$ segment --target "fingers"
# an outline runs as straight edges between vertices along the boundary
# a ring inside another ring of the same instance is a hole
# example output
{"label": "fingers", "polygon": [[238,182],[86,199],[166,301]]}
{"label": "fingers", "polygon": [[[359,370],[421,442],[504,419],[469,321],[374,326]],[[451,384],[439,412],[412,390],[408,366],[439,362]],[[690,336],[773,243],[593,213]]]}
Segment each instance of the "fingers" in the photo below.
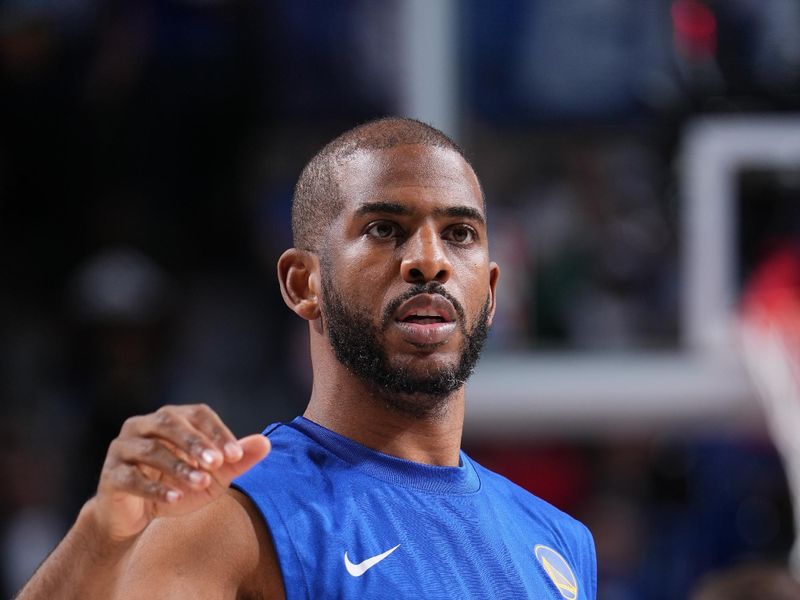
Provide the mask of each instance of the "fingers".
{"label": "fingers", "polygon": [[96,520],[112,539],[127,539],[138,534],[156,517],[187,514],[208,504],[225,493],[232,479],[240,475],[266,456],[270,448],[269,441],[262,435],[249,436],[238,441],[211,408],[204,405],[188,406],[167,406],[149,415],[129,418],[124,424],[119,435],[110,445],[98,485],[96,500]]}
{"label": "fingers", "polygon": [[243,460],[252,461],[251,466],[255,464],[267,456],[271,449],[271,444],[268,438],[261,434],[254,434],[243,438],[238,441],[244,452]]}
{"label": "fingers", "polygon": [[207,406],[202,404],[189,407],[188,421],[202,432],[207,438],[211,440],[227,462],[236,462],[242,458],[243,452],[236,438],[214,411]]}
{"label": "fingers", "polygon": [[[180,501],[185,495],[206,490],[212,494],[220,493],[229,487],[231,481],[251,468],[265,457],[271,449],[270,441],[262,434],[254,434],[236,442],[243,448],[242,458],[234,463],[225,463],[213,473],[200,470],[177,455],[177,448],[167,446],[157,440],[149,438],[116,439],[110,447],[109,460],[105,470],[108,474],[105,483],[118,492],[126,492],[153,502],[174,504]],[[142,471],[148,468],[152,470],[149,475]]]}
{"label": "fingers", "polygon": [[271,449],[271,444],[266,436],[259,434],[254,434],[241,439],[238,442],[243,451],[243,455],[241,459],[235,463],[225,465],[220,469],[220,473],[224,479],[222,483],[227,487],[233,479],[247,471],[267,456]]}
{"label": "fingers", "polygon": [[143,417],[134,417],[126,421],[121,432],[121,438],[143,437],[164,440],[196,460],[206,470],[215,470],[226,461],[235,462],[241,458],[243,453],[236,439],[213,410],[203,404],[190,406],[169,406],[163,407],[154,413]]}
{"label": "fingers", "polygon": [[112,451],[122,463],[130,465],[147,466],[167,478],[172,485],[186,491],[206,489],[211,482],[211,477],[208,473],[185,461],[172,450],[156,439],[148,438],[136,438],[132,439],[118,439],[112,442]]}
{"label": "fingers", "polygon": [[214,411],[204,405],[166,406],[149,415],[129,418],[125,423],[119,435],[110,446],[98,489],[104,498],[122,497],[117,493],[128,494],[157,503],[176,503],[186,497],[192,505],[212,499],[225,491],[232,481],[265,457],[271,448],[266,437],[259,434],[237,440]]}
{"label": "fingers", "polygon": [[[227,488],[231,480],[243,473],[265,457],[271,448],[266,437],[256,434],[238,441],[214,411],[207,406],[201,405],[166,406],[149,415],[133,417],[126,421],[119,436],[110,446],[104,471],[110,472],[104,481],[113,489],[160,501],[174,502],[186,493],[205,491],[212,496]],[[150,486],[148,482],[158,482],[159,486]]]}
{"label": "fingers", "polygon": [[155,481],[146,477],[138,468],[129,464],[122,464],[112,471],[113,483],[115,490],[128,493],[155,502],[162,502],[174,504],[181,500],[184,494],[181,490],[170,487],[159,481]]}

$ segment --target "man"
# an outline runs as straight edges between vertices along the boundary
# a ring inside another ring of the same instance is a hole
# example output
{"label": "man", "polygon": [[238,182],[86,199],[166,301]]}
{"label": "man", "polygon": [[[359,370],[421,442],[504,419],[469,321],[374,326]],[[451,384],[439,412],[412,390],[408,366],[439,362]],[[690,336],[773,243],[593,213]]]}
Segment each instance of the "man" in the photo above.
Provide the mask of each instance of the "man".
{"label": "man", "polygon": [[328,144],[307,164],[296,187],[293,205],[294,246],[279,258],[278,273],[284,302],[309,324],[314,387],[305,416],[237,441],[216,415],[206,406],[165,407],[151,415],[129,419],[110,447],[95,497],[84,506],[74,527],[21,593],[21,599],[88,598],[549,598],[586,599],[595,597],[595,559],[591,536],[583,525],[470,460],[460,449],[464,412],[464,383],[474,367],[494,313],[498,266],[489,261],[484,200],[478,179],[459,148],[441,132],[414,120],[388,118],[357,127]]}

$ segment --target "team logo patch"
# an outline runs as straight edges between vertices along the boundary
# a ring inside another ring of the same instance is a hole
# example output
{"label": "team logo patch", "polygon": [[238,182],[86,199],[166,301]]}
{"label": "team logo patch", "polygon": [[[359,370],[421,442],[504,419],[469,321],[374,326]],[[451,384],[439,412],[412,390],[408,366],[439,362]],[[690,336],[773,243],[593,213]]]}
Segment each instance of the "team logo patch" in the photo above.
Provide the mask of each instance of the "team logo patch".
{"label": "team logo patch", "polygon": [[577,600],[578,596],[578,586],[576,578],[570,566],[561,554],[549,547],[542,545],[537,545],[534,549],[534,554],[542,567],[551,580],[555,585],[563,598],[567,600]]}

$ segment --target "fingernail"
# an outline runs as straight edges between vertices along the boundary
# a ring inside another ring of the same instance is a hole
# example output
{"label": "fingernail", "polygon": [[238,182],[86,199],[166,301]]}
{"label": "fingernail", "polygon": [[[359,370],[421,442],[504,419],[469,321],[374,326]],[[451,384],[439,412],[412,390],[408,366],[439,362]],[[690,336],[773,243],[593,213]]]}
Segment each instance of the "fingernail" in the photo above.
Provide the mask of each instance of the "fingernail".
{"label": "fingernail", "polygon": [[199,484],[204,481],[204,476],[203,472],[199,471],[192,471],[189,475],[190,481],[195,484]]}
{"label": "fingernail", "polygon": [[224,445],[224,450],[227,457],[236,460],[240,459],[243,455],[243,451],[239,444],[233,442],[229,442]]}
{"label": "fingernail", "polygon": [[177,502],[180,498],[180,493],[174,490],[169,490],[166,494],[166,498],[168,502],[173,503]]}
{"label": "fingernail", "polygon": [[216,457],[215,453],[212,450],[206,449],[201,453],[202,460],[208,465],[212,465]]}

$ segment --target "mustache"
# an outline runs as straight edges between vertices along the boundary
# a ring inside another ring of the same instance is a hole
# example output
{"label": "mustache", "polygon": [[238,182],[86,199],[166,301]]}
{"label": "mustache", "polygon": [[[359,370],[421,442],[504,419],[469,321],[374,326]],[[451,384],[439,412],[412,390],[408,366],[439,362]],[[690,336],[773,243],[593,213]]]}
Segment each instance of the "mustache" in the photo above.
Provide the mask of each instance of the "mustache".
{"label": "mustache", "polygon": [[442,296],[448,300],[453,306],[458,316],[459,326],[462,331],[465,331],[466,324],[465,313],[461,303],[449,293],[441,283],[435,281],[431,281],[425,284],[416,284],[399,296],[391,300],[384,309],[381,321],[381,327],[385,330],[391,323],[395,312],[400,305],[418,295],[425,294],[437,294]]}

